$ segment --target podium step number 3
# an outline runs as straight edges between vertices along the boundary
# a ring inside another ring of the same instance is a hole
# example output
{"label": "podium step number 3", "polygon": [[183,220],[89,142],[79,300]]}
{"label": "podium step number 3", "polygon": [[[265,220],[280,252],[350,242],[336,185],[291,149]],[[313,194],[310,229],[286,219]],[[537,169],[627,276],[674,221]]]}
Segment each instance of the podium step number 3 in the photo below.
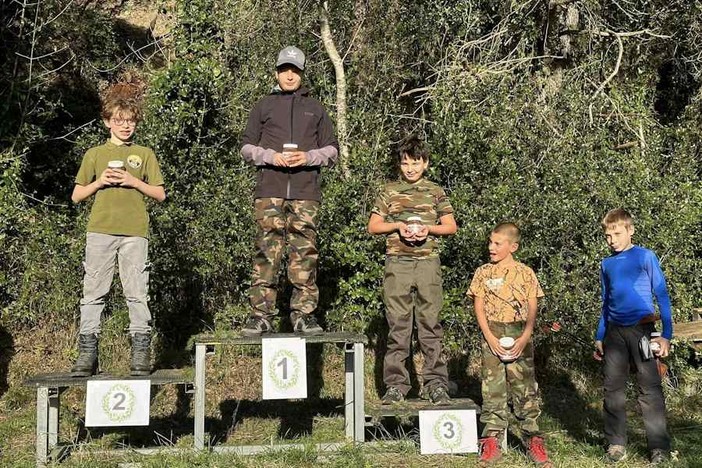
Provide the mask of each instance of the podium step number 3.
{"label": "podium step number 3", "polygon": [[92,380],[87,382],[86,401],[86,412],[85,427],[126,426],[149,426],[150,394],[150,380]]}
{"label": "podium step number 3", "polygon": [[304,338],[265,338],[261,340],[262,346],[262,396],[263,400],[280,399],[288,399],[307,398],[307,383],[306,344]]}
{"label": "podium step number 3", "polygon": [[421,454],[443,454],[478,453],[476,410],[438,410],[427,410],[419,412],[420,439]]}

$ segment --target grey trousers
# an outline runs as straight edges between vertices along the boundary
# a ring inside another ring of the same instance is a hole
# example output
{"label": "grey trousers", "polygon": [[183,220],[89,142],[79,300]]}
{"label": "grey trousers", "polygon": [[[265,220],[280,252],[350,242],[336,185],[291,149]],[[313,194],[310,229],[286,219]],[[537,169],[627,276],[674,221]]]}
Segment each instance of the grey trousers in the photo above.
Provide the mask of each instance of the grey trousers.
{"label": "grey trousers", "polygon": [[148,240],[142,237],[120,236],[88,232],[87,237],[84,267],[85,271],[83,287],[83,296],[80,302],[80,334],[99,334],[101,327],[101,316],[105,303],[105,298],[111,287],[114,271],[116,256],[118,261],[120,278],[129,313],[130,322],[129,333],[150,333],[151,316],[147,303],[148,298],[149,264],[147,259],[148,247]]}
{"label": "grey trousers", "polygon": [[394,387],[404,394],[411,390],[410,377],[406,365],[410,355],[410,351],[413,323],[416,323],[420,348],[426,359],[422,372],[424,389],[439,385],[447,388],[448,376],[447,367],[441,356],[441,341],[444,333],[438,317],[443,306],[443,294],[440,262],[438,258],[417,259],[409,257],[395,256],[387,256],[385,266],[384,289],[384,299],[389,330],[384,364],[383,379],[387,387]]}

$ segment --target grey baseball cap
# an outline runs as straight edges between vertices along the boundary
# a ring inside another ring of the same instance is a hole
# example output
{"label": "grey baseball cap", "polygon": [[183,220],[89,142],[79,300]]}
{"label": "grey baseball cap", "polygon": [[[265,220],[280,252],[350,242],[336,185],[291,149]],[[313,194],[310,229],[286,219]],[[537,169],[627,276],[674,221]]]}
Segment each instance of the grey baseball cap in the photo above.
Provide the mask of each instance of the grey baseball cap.
{"label": "grey baseball cap", "polygon": [[305,56],[303,52],[298,48],[294,46],[287,46],[279,52],[276,64],[276,68],[282,65],[289,64],[293,65],[299,69],[304,71],[305,60]]}

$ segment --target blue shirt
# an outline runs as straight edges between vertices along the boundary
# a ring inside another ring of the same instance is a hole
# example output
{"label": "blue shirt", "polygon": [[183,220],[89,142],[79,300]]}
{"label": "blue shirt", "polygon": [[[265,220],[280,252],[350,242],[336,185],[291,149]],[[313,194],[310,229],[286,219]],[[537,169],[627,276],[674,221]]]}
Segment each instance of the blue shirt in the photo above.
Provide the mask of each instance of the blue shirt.
{"label": "blue shirt", "polygon": [[670,299],[668,295],[665,278],[656,255],[651,251],[639,246],[634,246],[629,249],[612,255],[604,259],[601,264],[601,279],[602,311],[595,340],[603,341],[607,324],[610,323],[621,326],[633,326],[645,317],[654,313],[653,294],[658,304],[663,326],[662,337],[671,340],[673,331]]}

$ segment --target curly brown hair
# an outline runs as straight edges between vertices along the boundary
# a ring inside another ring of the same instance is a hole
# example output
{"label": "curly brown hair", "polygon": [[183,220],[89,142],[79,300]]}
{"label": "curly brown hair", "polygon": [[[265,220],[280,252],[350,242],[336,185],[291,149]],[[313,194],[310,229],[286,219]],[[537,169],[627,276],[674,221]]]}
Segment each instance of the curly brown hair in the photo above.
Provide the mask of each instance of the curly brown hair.
{"label": "curly brown hair", "polygon": [[138,122],[142,119],[142,102],[145,86],[142,80],[130,77],[127,80],[118,82],[108,87],[103,94],[101,100],[101,117],[108,121],[112,116],[116,114],[122,117],[130,118]]}

